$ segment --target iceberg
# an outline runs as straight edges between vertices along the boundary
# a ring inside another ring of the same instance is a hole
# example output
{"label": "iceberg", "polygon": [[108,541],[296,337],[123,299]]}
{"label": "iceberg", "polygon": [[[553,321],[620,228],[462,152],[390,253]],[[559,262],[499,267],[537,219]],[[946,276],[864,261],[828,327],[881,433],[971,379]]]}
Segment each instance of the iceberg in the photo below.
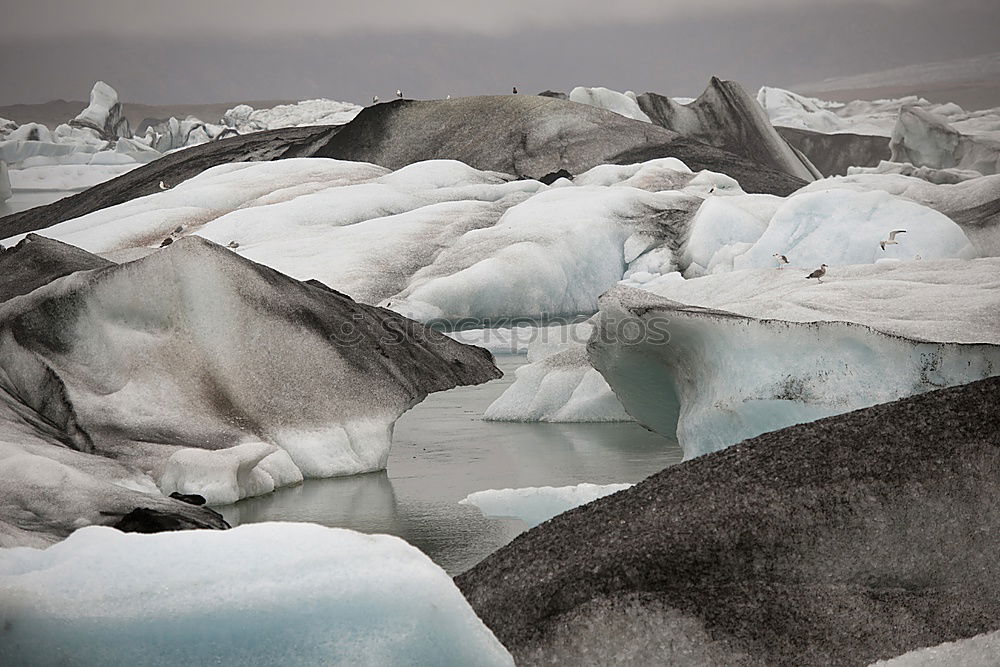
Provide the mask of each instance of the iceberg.
{"label": "iceberg", "polygon": [[1000,329],[996,316],[1000,303],[999,258],[958,261],[885,262],[873,265],[831,266],[822,284],[807,283],[804,270],[760,269],[667,283],[644,290],[617,286],[601,297],[601,324],[588,345],[588,356],[632,416],[651,430],[677,438],[687,459],[721,449],[760,433],[939,388],[1000,374]]}
{"label": "iceberg", "polygon": [[102,139],[113,141],[120,137],[130,137],[131,133],[116,91],[109,85],[102,81],[97,81],[91,91],[89,106],[68,123],[73,127],[92,129],[98,133]]}
{"label": "iceberg", "polygon": [[484,412],[483,419],[493,421],[544,422],[603,422],[632,421],[632,417],[627,413],[602,376],[591,365],[586,354],[586,344],[594,330],[593,320],[578,324],[537,330],[545,333],[536,337],[528,346],[527,363],[515,370],[515,381]]}
{"label": "iceberg", "polygon": [[908,106],[901,109],[897,123],[893,130],[890,145],[892,161],[910,163],[918,167],[923,166],[939,169],[955,168],[975,171],[983,175],[1000,174],[1000,136],[986,136],[966,135],[948,123],[946,119],[914,106]]}
{"label": "iceberg", "polygon": [[[519,664],[865,665],[922,647],[995,631],[1000,612],[1000,567],[995,557],[1000,534],[997,494],[1000,377],[944,389],[769,433],[713,454],[671,466],[629,488],[558,516],[530,530],[456,578],[458,588]],[[960,652],[941,652],[945,664],[959,664]],[[989,634],[978,647],[989,649]]]}
{"label": "iceberg", "polygon": [[[213,504],[228,503],[303,480],[385,468],[395,420],[429,393],[494,379],[500,375],[487,351],[463,345],[389,311],[363,305],[314,281],[305,284],[242,258],[234,252],[197,237],[185,237],[141,259],[119,265],[34,234],[0,255],[7,300],[0,305],[0,391],[7,409],[0,423],[0,442],[6,443],[5,457],[30,453],[93,474],[101,481],[150,492],[196,494]],[[80,516],[85,523],[112,523],[113,517],[98,521],[105,509],[96,493],[77,499],[68,519],[53,511],[52,521],[35,521],[29,513],[0,514],[0,519],[27,529],[59,534],[61,522]],[[49,501],[29,491],[22,507]],[[77,496],[77,484],[65,485],[69,498]]]}
{"label": "iceberg", "polygon": [[0,550],[0,621],[4,628],[0,659],[5,664],[56,664],[71,656],[74,664],[219,665],[277,664],[288,665],[374,665],[407,664],[514,666],[510,655],[474,613],[448,575],[419,550],[400,539],[384,535],[369,535],[311,524],[271,523],[240,526],[228,531],[190,531],[152,535],[126,534],[104,527],[83,528],[62,542],[44,549],[23,548]]}
{"label": "iceberg", "polygon": [[541,524],[555,516],[603,497],[634,486],[628,483],[599,485],[588,483],[582,483],[574,486],[556,487],[530,487],[511,489],[492,489],[475,492],[460,501],[460,504],[476,506],[485,516],[492,517],[521,519],[530,529]]}
{"label": "iceberg", "polygon": [[797,152],[778,134],[760,105],[736,82],[721,80],[713,76],[704,92],[695,100],[683,105],[668,97],[648,92],[638,97],[638,104],[654,123],[688,137],[754,160],[807,181],[813,180],[821,175],[805,156]]}

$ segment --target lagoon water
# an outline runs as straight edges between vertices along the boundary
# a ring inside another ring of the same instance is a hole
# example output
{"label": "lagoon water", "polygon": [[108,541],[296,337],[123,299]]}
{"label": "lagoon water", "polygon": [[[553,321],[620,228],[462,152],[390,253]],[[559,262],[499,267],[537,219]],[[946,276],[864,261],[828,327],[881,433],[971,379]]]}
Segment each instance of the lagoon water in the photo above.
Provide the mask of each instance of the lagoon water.
{"label": "lagoon water", "polygon": [[302,484],[219,509],[231,524],[267,521],[308,521],[370,533],[398,535],[422,550],[451,574],[461,573],[526,529],[520,520],[484,518],[477,508],[458,504],[467,494],[484,489],[535,486],[564,486],[584,482],[599,483],[635,482],[683,459],[678,444],[633,423],[568,424],[490,422],[481,420],[482,412],[513,382],[515,370],[525,363],[525,355],[498,355],[497,362],[505,377],[477,387],[463,387],[429,396],[396,422],[393,448],[385,471],[349,477],[307,481]]}

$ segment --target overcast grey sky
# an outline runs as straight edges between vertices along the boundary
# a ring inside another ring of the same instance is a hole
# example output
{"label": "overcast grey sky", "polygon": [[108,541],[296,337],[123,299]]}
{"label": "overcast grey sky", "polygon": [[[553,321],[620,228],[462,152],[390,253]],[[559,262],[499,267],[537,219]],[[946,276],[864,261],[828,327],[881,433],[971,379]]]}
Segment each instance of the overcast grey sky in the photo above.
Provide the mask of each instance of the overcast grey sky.
{"label": "overcast grey sky", "polygon": [[425,2],[281,0],[157,0],[0,0],[0,104],[86,98],[93,81],[101,78],[115,87],[126,102],[187,103],[322,96],[365,103],[374,94],[388,96],[399,86],[413,98],[508,92],[512,84],[525,92],[593,85],[680,95],[697,95],[711,74],[738,80],[751,89],[763,84],[784,85],[1000,50],[996,37],[1000,26],[1000,2],[993,0],[623,0],[596,3],[579,0],[496,1],[487,3],[432,0]]}

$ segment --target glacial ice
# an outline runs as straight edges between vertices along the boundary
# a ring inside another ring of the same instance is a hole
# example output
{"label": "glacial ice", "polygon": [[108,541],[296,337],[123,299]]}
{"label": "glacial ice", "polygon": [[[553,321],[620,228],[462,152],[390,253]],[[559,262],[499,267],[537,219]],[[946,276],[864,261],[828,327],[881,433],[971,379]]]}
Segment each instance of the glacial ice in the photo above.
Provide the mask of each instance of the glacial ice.
{"label": "glacial ice", "polygon": [[124,116],[117,92],[109,85],[102,81],[97,81],[91,90],[89,106],[68,123],[73,127],[88,128],[99,133],[103,139],[111,141],[121,137],[131,136],[127,121]]}
{"label": "glacial ice", "polygon": [[[804,280],[805,271],[788,268],[759,269],[666,283],[649,288],[656,292],[618,287],[601,296],[601,335],[593,336],[588,346],[588,358],[607,380],[629,413],[644,425],[666,435],[676,435],[688,458],[723,448],[757,434],[934,389],[1000,374],[1000,329],[996,316],[1000,303],[1000,258],[969,260],[894,262],[849,266],[831,265],[822,284]],[[622,336],[623,322],[637,329],[639,336]]]}
{"label": "glacial ice", "polygon": [[967,112],[954,103],[933,103],[915,96],[871,101],[857,100],[848,103],[824,100],[773,87],[762,87],[758,93],[757,100],[767,113],[774,126],[791,127],[825,133],[850,133],[891,137],[902,109],[911,108],[940,117],[964,134],[981,135],[1000,129],[1000,108]]}
{"label": "glacial ice", "polygon": [[950,642],[931,647],[916,649],[891,659],[874,662],[868,667],[995,667],[1000,651],[1000,630]]}
{"label": "glacial ice", "polygon": [[664,96],[653,93],[645,93],[637,98],[638,105],[650,118],[653,123],[677,132],[684,136],[759,162],[807,181],[820,177],[820,173],[804,155],[795,151],[775,129],[761,106],[736,82],[712,77],[707,87],[697,99],[683,104]]}
{"label": "glacial ice", "polygon": [[573,102],[585,104],[610,111],[629,118],[645,122],[650,122],[650,118],[641,110],[636,100],[636,95],[631,90],[622,93],[602,87],[578,87],[571,89],[568,99]]}
{"label": "glacial ice", "polygon": [[[14,266],[13,280],[33,286],[32,272],[64,264],[68,270],[36,281],[42,286],[0,303],[0,404],[0,441],[10,447],[0,458],[24,454],[53,459],[97,478],[66,484],[64,509],[82,512],[87,522],[111,523],[115,517],[98,520],[109,509],[97,492],[80,496],[75,487],[118,484],[125,478],[133,489],[203,495],[210,503],[227,503],[301,481],[302,477],[327,477],[385,468],[395,419],[431,392],[497,378],[489,353],[458,343],[387,311],[361,305],[323,286],[302,284],[196,237],[182,239],[142,259],[118,266],[39,237],[31,237],[3,254]],[[0,519],[31,530],[61,534],[64,513],[51,512],[51,520],[33,523],[39,513],[33,506],[51,501],[30,492]],[[69,257],[89,257],[94,268],[55,278],[78,268]],[[33,261],[29,267],[15,264],[19,254]],[[52,249],[30,256],[34,246]]]}
{"label": "glacial ice", "polygon": [[493,421],[542,422],[612,422],[632,420],[602,376],[591,365],[586,354],[586,344],[594,329],[592,320],[572,325],[540,329],[528,348],[527,363],[515,370],[515,381],[484,412],[483,419]]}
{"label": "glacial ice", "polygon": [[311,125],[341,125],[351,121],[364,107],[350,103],[321,98],[301,101],[293,104],[284,104],[269,108],[257,109],[245,104],[238,105],[227,111],[221,119],[222,124],[235,129],[242,134],[248,132]]}
{"label": "glacial ice", "polygon": [[478,508],[485,517],[516,518],[525,522],[530,529],[557,515],[593,501],[597,499],[633,487],[630,483],[600,485],[588,483],[582,483],[574,486],[554,487],[549,486],[539,487],[492,489],[475,492],[458,502],[464,505],[472,505]]}
{"label": "glacial ice", "polygon": [[797,196],[812,192],[820,192],[830,189],[886,193],[915,202],[944,214],[961,228],[978,256],[1000,256],[1000,175],[993,175],[962,181],[958,183],[937,185],[916,177],[893,174],[858,173],[842,177],[829,178],[808,185],[798,191]]}
{"label": "glacial ice", "polygon": [[448,575],[421,552],[398,538],[307,524],[270,523],[245,525],[226,531],[190,531],[149,535],[124,533],[104,527],[88,527],[45,549],[20,548],[0,550],[0,624],[4,629],[0,660],[4,664],[57,664],[70,657],[73,664],[222,665],[392,665],[514,665],[510,655],[477,617]]}
{"label": "glacial ice", "polygon": [[895,162],[907,162],[919,167],[924,166],[936,169],[948,169],[953,168],[976,171],[984,175],[1000,173],[1000,133],[992,132],[990,136],[966,135],[948,123],[946,119],[917,107],[908,106],[901,109],[890,140],[891,160]]}
{"label": "glacial ice", "polygon": [[890,160],[881,160],[875,167],[849,167],[846,173],[847,176],[862,174],[895,174],[917,178],[939,185],[954,184],[982,177],[983,175],[977,171],[954,168],[939,169],[925,166],[916,167],[912,164],[904,162],[894,162]]}

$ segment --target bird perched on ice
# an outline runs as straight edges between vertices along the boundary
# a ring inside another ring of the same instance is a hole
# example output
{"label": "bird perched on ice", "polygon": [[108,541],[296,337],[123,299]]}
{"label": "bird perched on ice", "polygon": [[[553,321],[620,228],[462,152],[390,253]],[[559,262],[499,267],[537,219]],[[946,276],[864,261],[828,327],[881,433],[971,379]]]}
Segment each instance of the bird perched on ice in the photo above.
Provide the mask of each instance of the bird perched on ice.
{"label": "bird perched on ice", "polygon": [[161,190],[167,190],[170,188],[161,180],[158,185]]}
{"label": "bird perched on ice", "polygon": [[397,98],[400,98],[400,100],[403,96],[401,89],[397,89],[396,94]]}
{"label": "bird perched on ice", "polygon": [[513,88],[512,86],[512,94],[518,94],[518,91],[515,85]]}
{"label": "bird perched on ice", "polygon": [[817,269],[811,273],[805,278],[809,279],[816,278],[818,283],[822,283],[821,278],[826,274],[827,268],[827,264],[822,264],[820,268]]}
{"label": "bird perched on ice", "polygon": [[785,255],[778,253],[774,253],[772,256],[775,258],[779,265],[778,268],[781,269],[783,265],[789,264],[789,261]]}
{"label": "bird perched on ice", "polygon": [[379,98],[377,95],[373,95],[372,100],[372,104],[377,104],[379,100]]}
{"label": "bird perched on ice", "polygon": [[889,238],[885,240],[881,240],[879,244],[883,252],[886,245],[892,245],[900,243],[895,240],[896,235],[902,233],[906,233],[906,230],[894,230],[889,233]]}

